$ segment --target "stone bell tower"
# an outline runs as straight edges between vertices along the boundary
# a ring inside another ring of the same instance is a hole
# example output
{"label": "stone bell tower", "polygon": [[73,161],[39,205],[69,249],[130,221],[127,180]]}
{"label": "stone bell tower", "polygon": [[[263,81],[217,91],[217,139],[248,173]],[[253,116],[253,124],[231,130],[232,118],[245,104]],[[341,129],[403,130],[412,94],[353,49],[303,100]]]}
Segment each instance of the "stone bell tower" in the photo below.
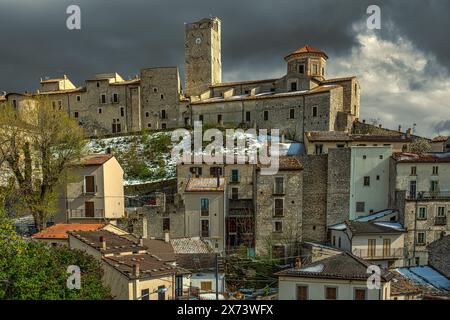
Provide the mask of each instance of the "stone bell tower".
{"label": "stone bell tower", "polygon": [[214,17],[212,18],[204,18],[196,22],[186,24],[185,29],[185,76],[186,80],[185,91],[185,96],[196,96],[208,90],[210,85],[221,83],[222,79],[221,64],[221,22],[219,18]]}

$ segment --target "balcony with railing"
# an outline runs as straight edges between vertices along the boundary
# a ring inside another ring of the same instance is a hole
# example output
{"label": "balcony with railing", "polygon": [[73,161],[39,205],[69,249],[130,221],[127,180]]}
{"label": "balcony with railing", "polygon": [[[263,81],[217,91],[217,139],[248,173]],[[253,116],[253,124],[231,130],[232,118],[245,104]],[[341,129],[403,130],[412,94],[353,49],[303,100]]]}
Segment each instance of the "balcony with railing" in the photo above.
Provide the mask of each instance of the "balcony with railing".
{"label": "balcony with railing", "polygon": [[423,192],[411,193],[412,192],[407,193],[406,198],[409,200],[450,200],[450,191],[421,191]]}
{"label": "balcony with railing", "polygon": [[438,226],[443,226],[447,225],[447,217],[445,216],[436,216],[435,219],[435,225]]}
{"label": "balcony with railing", "polygon": [[102,209],[93,209],[89,210],[83,209],[68,209],[67,211],[69,219],[103,219],[104,217],[104,210]]}
{"label": "balcony with railing", "polygon": [[383,248],[381,249],[353,249],[352,252],[354,255],[359,257],[363,259],[371,260],[394,259],[399,259],[404,257],[404,248]]}

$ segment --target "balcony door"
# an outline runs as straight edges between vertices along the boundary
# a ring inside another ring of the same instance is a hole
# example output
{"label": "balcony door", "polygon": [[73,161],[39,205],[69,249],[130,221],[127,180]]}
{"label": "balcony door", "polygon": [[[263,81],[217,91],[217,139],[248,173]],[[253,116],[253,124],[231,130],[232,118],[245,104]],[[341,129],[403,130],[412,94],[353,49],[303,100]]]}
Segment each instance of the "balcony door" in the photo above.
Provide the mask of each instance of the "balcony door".
{"label": "balcony door", "polygon": [[391,239],[383,239],[383,256],[386,257],[390,257],[391,255]]}
{"label": "balcony door", "polygon": [[409,192],[409,197],[413,199],[417,198],[416,197],[416,181],[410,181]]}
{"label": "balcony door", "polygon": [[85,203],[85,217],[94,217],[95,215],[95,211],[94,202],[88,201],[86,202]]}

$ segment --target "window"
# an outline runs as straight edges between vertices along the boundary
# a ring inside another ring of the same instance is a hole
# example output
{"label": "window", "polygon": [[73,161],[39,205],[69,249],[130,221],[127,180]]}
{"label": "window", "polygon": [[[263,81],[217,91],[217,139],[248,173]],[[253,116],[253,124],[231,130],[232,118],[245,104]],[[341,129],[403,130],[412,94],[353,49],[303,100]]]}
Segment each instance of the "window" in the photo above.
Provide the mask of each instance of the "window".
{"label": "window", "polygon": [[313,74],[315,75],[319,74],[319,68],[317,64],[313,64]]}
{"label": "window", "polygon": [[300,285],[302,286],[297,286],[297,300],[308,300],[308,286],[306,286]]}
{"label": "window", "polygon": [[201,198],[201,216],[209,216],[209,199],[207,198]]}
{"label": "window", "polygon": [[367,157],[366,155],[363,155],[363,158],[364,160],[368,158]]}
{"label": "window", "polygon": [[280,221],[276,221],[274,227],[274,232],[281,233],[282,231],[282,222]]}
{"label": "window", "polygon": [[13,99],[15,100],[12,100],[14,110],[15,109],[17,109],[17,100]]}
{"label": "window", "polygon": [[264,116],[264,121],[268,121],[269,119],[269,112],[270,111],[266,110],[264,112],[263,118]]}
{"label": "window", "polygon": [[200,287],[201,291],[205,291],[210,292],[212,291],[212,281],[201,281]]}
{"label": "window", "polygon": [[301,64],[300,66],[299,64],[299,72],[300,74],[304,74],[305,72],[305,65]]}
{"label": "window", "polygon": [[203,219],[202,221],[201,219],[201,237],[206,238],[210,237],[209,236],[209,220],[207,220]]}
{"label": "window", "polygon": [[151,128],[151,123],[148,123],[147,126],[149,128]]}
{"label": "window", "polygon": [[222,174],[222,167],[211,167],[210,170],[210,176],[214,177],[221,176]]}
{"label": "window", "polygon": [[434,175],[438,175],[438,166],[433,166],[432,173]]}
{"label": "window", "polygon": [[166,110],[162,109],[164,110],[161,110],[161,117],[162,119],[166,119]]}
{"label": "window", "polygon": [[100,87],[100,83],[98,81],[96,84],[97,87]]}
{"label": "window", "polygon": [[357,95],[357,85],[355,82],[354,89],[355,95]]}
{"label": "window", "polygon": [[165,130],[167,128],[167,124],[166,123],[162,123],[161,125],[161,129]]}
{"label": "window", "polygon": [[158,88],[156,87],[154,87],[153,90],[154,93],[157,93],[158,92]]}
{"label": "window", "polygon": [[297,83],[295,82],[291,82],[290,86],[291,84],[291,91],[297,91]]}
{"label": "window", "polygon": [[175,292],[176,290],[176,295],[177,297],[181,297],[183,294],[183,276],[181,275],[177,275],[176,277],[176,281],[175,288],[176,286]]}
{"label": "window", "polygon": [[367,256],[370,257],[375,257],[376,255],[376,239],[368,239],[368,243]]}
{"label": "window", "polygon": [[315,144],[315,154],[318,155],[323,154],[323,145],[321,144]]}
{"label": "window", "polygon": [[427,208],[425,207],[419,207],[418,216],[417,214],[417,219],[423,220],[427,219]]}
{"label": "window", "polygon": [[93,176],[85,176],[84,187],[85,192],[83,193],[95,193],[95,177]]}
{"label": "window", "polygon": [[100,99],[102,104],[105,104],[106,102],[106,94],[101,94],[101,99]]}
{"label": "window", "polygon": [[273,245],[272,248],[272,256],[275,258],[284,258],[285,256],[285,246],[281,245]]}
{"label": "window", "polygon": [[312,115],[313,117],[317,117],[318,113],[318,107],[316,106],[315,105],[312,109]]}
{"label": "window", "polygon": [[379,155],[379,159],[382,160],[383,159],[383,155]]}
{"label": "window", "polygon": [[120,113],[121,117],[124,117],[124,107],[121,107],[120,109]]}
{"label": "window", "polygon": [[321,75],[324,76],[324,71],[325,73],[324,69],[325,70],[323,66],[321,69]]}
{"label": "window", "polygon": [[383,239],[383,256],[386,257],[390,257],[391,255],[391,239],[387,238],[385,239]]}
{"label": "window", "polygon": [[365,176],[364,179],[364,186],[370,186],[370,176]]}
{"label": "window", "polygon": [[445,215],[445,207],[438,207],[437,210],[437,216],[440,217],[444,217]]}
{"label": "window", "polygon": [[418,232],[417,237],[417,244],[425,244],[425,232]]}
{"label": "window", "polygon": [[333,236],[333,238],[332,242],[333,246],[336,246],[336,236]]}
{"label": "window", "polygon": [[437,181],[431,181],[431,185],[430,190],[431,192],[435,192],[439,190],[439,182]]}
{"label": "window", "polygon": [[199,115],[199,121],[203,122],[203,118],[204,119],[203,115]]}
{"label": "window", "polygon": [[164,285],[162,286],[158,286],[158,300],[165,300],[165,295],[166,289]]}
{"label": "window", "polygon": [[163,232],[170,231],[170,218],[163,218]]}
{"label": "window", "polygon": [[250,111],[246,111],[246,121],[249,122],[251,121],[251,112]]}
{"label": "window", "polygon": [[366,300],[366,289],[360,288],[355,288],[354,293],[354,300]]}
{"label": "window", "polygon": [[119,95],[117,93],[113,93],[112,98],[113,103],[118,103],[119,101]]}
{"label": "window", "polygon": [[232,173],[231,177],[231,181],[234,182],[238,182],[239,180],[238,170],[237,169],[233,169],[231,173]]}
{"label": "window", "polygon": [[343,144],[337,144],[336,147],[339,148],[343,148],[346,146]]}
{"label": "window", "polygon": [[277,217],[282,217],[284,213],[284,200],[279,198],[280,199],[275,199],[274,204],[274,216]]}
{"label": "window", "polygon": [[338,247],[341,248],[342,242],[341,241],[341,237],[339,237],[338,240]]}
{"label": "window", "polygon": [[289,112],[291,112],[289,114],[289,118],[292,119],[296,118],[295,117],[295,109],[293,108],[291,108]]}
{"label": "window", "polygon": [[217,122],[220,124],[222,121],[222,116],[220,113],[217,117]]}
{"label": "window", "polygon": [[90,201],[86,201],[85,204],[85,217],[94,217],[95,215],[95,206],[94,202]]}
{"label": "window", "polygon": [[250,92],[249,90],[245,90],[244,93],[245,94],[247,95],[251,93]]}
{"label": "window", "polygon": [[146,112],[145,115],[146,118],[150,117],[149,116],[149,112]]}
{"label": "window", "polygon": [[161,101],[162,100],[164,99],[164,95],[162,93],[160,96]]}
{"label": "window", "polygon": [[195,175],[200,176],[202,175],[202,167],[192,167],[189,169],[190,173],[191,173]]}
{"label": "window", "polygon": [[325,287],[325,299],[328,300],[336,300],[337,298],[337,288],[335,287]]}
{"label": "window", "polygon": [[410,181],[409,192],[409,197],[413,199],[416,198],[416,185],[417,185],[416,181]]}
{"label": "window", "polygon": [[376,180],[380,180],[380,176],[378,174],[376,177]]}
{"label": "window", "polygon": [[74,112],[74,117],[77,118],[79,117],[79,113],[77,112],[78,111]]}
{"label": "window", "polygon": [[274,189],[274,194],[278,194],[279,195],[284,194],[284,177],[275,177],[274,180],[275,180]]}
{"label": "window", "polygon": [[239,195],[238,190],[240,189],[236,188],[232,188],[231,191],[232,191],[232,195],[231,196],[233,200],[237,200],[239,198],[238,193]]}
{"label": "window", "polygon": [[99,108],[98,111],[99,114],[102,114],[102,108]]}
{"label": "window", "polygon": [[411,175],[414,175],[415,176],[417,171],[417,167],[416,166],[412,166],[411,169]]}
{"label": "window", "polygon": [[141,290],[141,300],[150,300],[150,296],[149,298],[150,294],[149,289],[145,289]]}
{"label": "window", "polygon": [[365,202],[356,202],[356,212],[365,212]]}
{"label": "window", "polygon": [[76,95],[76,100],[77,102],[81,102],[81,95]]}

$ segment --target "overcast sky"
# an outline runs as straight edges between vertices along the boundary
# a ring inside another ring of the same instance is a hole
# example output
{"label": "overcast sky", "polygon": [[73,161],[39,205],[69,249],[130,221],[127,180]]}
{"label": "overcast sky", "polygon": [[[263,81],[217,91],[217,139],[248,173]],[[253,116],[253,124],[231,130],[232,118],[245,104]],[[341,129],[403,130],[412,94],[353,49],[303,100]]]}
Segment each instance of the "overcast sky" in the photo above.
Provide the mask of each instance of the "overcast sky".
{"label": "overcast sky", "polygon": [[[285,71],[283,56],[307,43],[323,50],[329,55],[327,77],[357,75],[362,87],[361,118],[381,122],[383,126],[396,129],[400,124],[405,129],[416,124],[416,132],[423,135],[450,134],[450,0],[349,1],[345,0],[238,0],[71,0],[0,0],[0,91],[30,91],[38,89],[40,77],[53,77],[67,74],[77,86],[84,85],[84,80],[96,73],[116,71],[126,78],[134,76],[142,67],[178,66],[182,75],[184,66],[184,23],[194,21],[205,16],[219,16],[222,21],[222,60],[224,81],[259,79],[282,76]],[[81,7],[81,30],[67,30],[66,25],[66,7],[75,3]],[[374,3],[381,7],[381,30],[368,30],[366,8]]]}

